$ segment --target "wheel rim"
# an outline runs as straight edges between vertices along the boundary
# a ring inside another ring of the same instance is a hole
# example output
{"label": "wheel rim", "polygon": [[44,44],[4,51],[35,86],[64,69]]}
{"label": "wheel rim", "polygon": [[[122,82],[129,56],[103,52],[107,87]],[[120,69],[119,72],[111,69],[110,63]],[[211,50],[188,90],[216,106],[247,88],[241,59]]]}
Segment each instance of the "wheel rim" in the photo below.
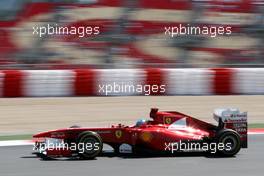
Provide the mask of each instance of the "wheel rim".
{"label": "wheel rim", "polygon": [[224,149],[225,152],[230,152],[230,153],[234,152],[237,147],[238,142],[235,136],[225,136],[222,140],[222,142],[225,146],[226,148],[226,146],[229,142],[231,145],[230,144],[231,149],[229,150],[225,149],[227,148]]}
{"label": "wheel rim", "polygon": [[[96,139],[92,137],[87,137],[80,143],[83,143],[84,151],[83,149],[84,153],[84,154],[91,155],[98,152],[98,150],[95,150],[95,144],[100,142]],[[89,149],[86,148],[87,144],[88,145],[92,147],[89,147]]]}

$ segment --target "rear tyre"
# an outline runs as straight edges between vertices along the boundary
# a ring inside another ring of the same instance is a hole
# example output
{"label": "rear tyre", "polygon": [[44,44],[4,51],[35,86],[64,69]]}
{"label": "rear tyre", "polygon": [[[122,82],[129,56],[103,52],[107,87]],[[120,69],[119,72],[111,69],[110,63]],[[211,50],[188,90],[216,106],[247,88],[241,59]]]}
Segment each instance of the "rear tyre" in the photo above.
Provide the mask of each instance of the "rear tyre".
{"label": "rear tyre", "polygon": [[220,155],[221,156],[230,157],[235,155],[240,151],[241,147],[241,140],[239,135],[236,131],[228,129],[224,129],[226,130],[223,130],[218,133],[217,142],[218,144],[221,143],[224,145],[224,149],[222,150],[218,150],[218,152]]}
{"label": "rear tyre", "polygon": [[77,140],[78,148],[78,153],[80,157],[80,158],[85,159],[93,159],[98,156],[101,152],[103,147],[103,143],[101,137],[95,132],[89,131],[85,131],[80,134]]}

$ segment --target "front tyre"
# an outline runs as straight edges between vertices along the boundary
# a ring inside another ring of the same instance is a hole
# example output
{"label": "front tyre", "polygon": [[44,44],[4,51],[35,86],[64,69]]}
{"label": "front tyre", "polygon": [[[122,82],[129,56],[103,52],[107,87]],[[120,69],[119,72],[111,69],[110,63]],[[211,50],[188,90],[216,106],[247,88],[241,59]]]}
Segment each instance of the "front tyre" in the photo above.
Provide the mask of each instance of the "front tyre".
{"label": "front tyre", "polygon": [[103,143],[101,137],[95,132],[89,131],[85,131],[80,134],[77,140],[78,148],[78,153],[81,158],[86,159],[93,159],[98,156],[101,152],[103,147]]}
{"label": "front tyre", "polygon": [[230,129],[227,129],[219,131],[217,139],[218,144],[222,143],[224,146],[224,148],[218,150],[218,152],[220,155],[221,156],[230,157],[235,155],[240,151],[241,147],[241,140],[239,134],[235,131]]}

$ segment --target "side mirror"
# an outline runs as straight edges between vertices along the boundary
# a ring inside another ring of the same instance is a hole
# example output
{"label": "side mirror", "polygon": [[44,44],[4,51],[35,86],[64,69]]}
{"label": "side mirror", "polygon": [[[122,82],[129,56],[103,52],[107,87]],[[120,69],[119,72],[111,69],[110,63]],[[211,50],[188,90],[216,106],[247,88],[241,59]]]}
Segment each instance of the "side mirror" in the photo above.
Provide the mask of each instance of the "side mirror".
{"label": "side mirror", "polygon": [[158,111],[158,108],[151,108],[150,114],[150,118],[156,119],[155,118]]}

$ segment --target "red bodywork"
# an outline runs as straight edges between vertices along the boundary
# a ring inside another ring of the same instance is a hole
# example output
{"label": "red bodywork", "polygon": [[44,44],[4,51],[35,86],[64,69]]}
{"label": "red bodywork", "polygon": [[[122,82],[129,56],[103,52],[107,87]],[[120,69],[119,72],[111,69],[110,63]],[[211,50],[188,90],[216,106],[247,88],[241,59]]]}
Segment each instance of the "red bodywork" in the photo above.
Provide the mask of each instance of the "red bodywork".
{"label": "red bodywork", "polygon": [[[184,114],[177,112],[160,112],[156,109],[152,109],[150,115],[150,117],[153,119],[148,121],[144,124],[140,126],[127,126],[119,124],[119,125],[108,128],[69,128],[61,129],[40,133],[33,136],[38,142],[45,138],[51,138],[62,139],[65,141],[76,141],[80,133],[86,131],[93,131],[99,134],[102,139],[103,143],[110,145],[114,148],[118,147],[122,144],[128,144],[134,147],[138,147],[155,151],[161,152],[165,150],[165,144],[168,143],[183,141],[202,141],[205,139],[209,139],[214,137],[216,133],[217,126],[204,122]],[[66,156],[71,156],[72,152],[68,150],[61,151],[51,150],[47,151],[47,155]],[[178,125],[177,122],[181,122]]]}

